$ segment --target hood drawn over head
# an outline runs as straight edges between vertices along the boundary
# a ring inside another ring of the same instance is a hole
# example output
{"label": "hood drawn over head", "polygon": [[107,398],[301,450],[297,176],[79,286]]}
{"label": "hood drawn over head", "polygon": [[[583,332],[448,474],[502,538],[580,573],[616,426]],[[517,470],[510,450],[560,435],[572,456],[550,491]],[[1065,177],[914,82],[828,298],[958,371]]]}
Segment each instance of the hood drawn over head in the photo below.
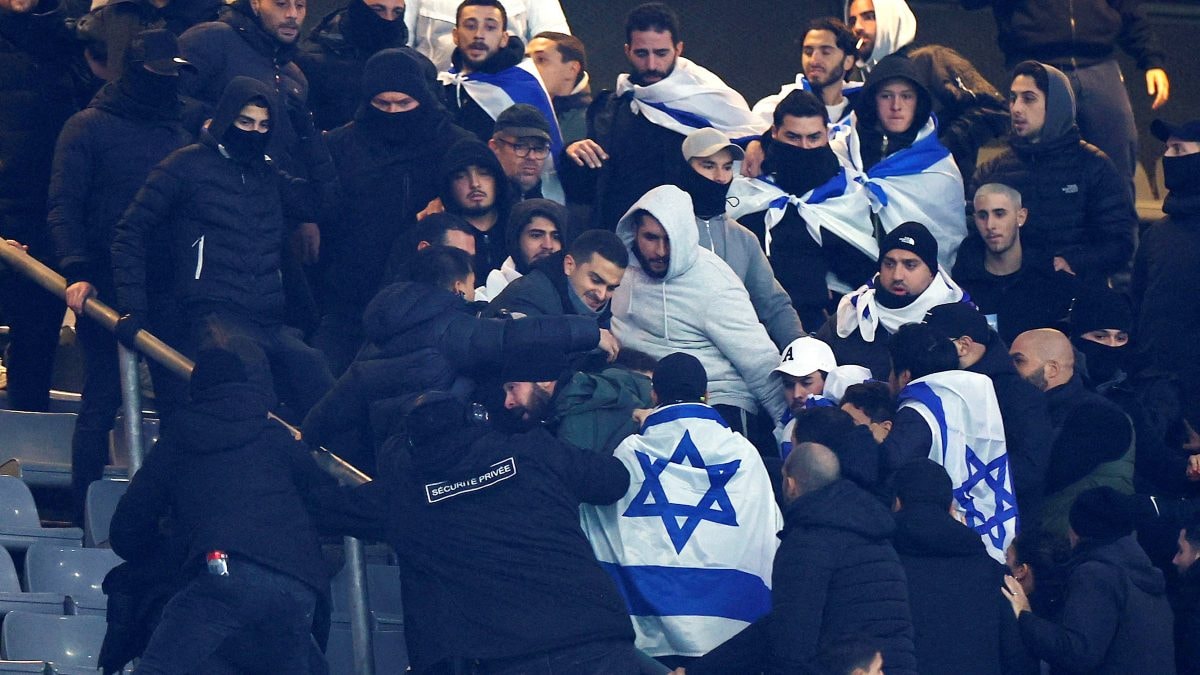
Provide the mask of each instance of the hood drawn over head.
{"label": "hood drawn over head", "polygon": [[[643,210],[649,213],[660,222],[668,235],[670,246],[670,259],[665,280],[676,278],[689,270],[699,257],[699,235],[695,220],[692,198],[684,191],[675,185],[664,185],[652,189],[635,202],[617,224],[616,234],[632,251],[636,251],[635,237],[638,224],[635,214]],[[636,255],[631,262],[636,262]]]}

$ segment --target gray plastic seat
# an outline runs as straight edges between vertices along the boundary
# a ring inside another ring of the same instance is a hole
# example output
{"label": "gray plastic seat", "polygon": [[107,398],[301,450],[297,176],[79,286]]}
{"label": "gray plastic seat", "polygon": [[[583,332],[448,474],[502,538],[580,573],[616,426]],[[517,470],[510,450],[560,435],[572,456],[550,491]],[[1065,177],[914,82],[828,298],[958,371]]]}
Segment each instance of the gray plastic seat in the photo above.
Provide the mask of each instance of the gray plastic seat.
{"label": "gray plastic seat", "polygon": [[111,520],[120,499],[129,486],[129,480],[99,480],[92,483],[88,489],[85,502],[84,517],[84,534],[83,541],[85,548],[108,547],[109,533]]}
{"label": "gray plastic seat", "polygon": [[0,635],[0,644],[5,659],[27,661],[41,660],[66,668],[97,668],[97,660],[106,630],[106,622],[103,617],[87,616],[54,616],[21,612],[11,612],[5,617]]}
{"label": "gray plastic seat", "polygon": [[20,479],[9,476],[0,476],[0,545],[10,550],[26,550],[31,544],[42,543],[64,546],[79,546],[82,539],[82,530],[78,528],[43,528],[29,487]]}
{"label": "gray plastic seat", "polygon": [[[403,630],[376,630],[372,632],[373,640],[373,650],[376,673],[404,673],[409,663]],[[331,629],[325,655],[330,675],[354,675],[352,640],[349,628],[335,624]]]}
{"label": "gray plastic seat", "polygon": [[[5,548],[0,548],[0,618],[11,611],[20,611],[47,614],[63,615],[68,613],[65,609],[65,597],[60,593],[28,593],[22,592],[21,584],[11,557]],[[6,672],[0,669],[0,673]]]}
{"label": "gray plastic seat", "polygon": [[19,673],[38,673],[44,675],[53,675],[56,671],[51,667],[42,661],[16,661],[0,660],[0,674]]}
{"label": "gray plastic seat", "polygon": [[29,547],[25,561],[25,588],[30,593],[52,593],[72,598],[78,615],[103,614],[106,607],[106,600],[102,588],[103,579],[111,569],[123,561],[109,549],[93,549],[40,545]]}
{"label": "gray plastic seat", "polygon": [[[367,573],[368,605],[378,628],[393,630],[403,625],[403,606],[398,567],[369,564],[365,566]],[[344,566],[331,580],[332,602],[332,621],[337,624],[349,624],[349,596],[348,567]]]}
{"label": "gray plastic seat", "polygon": [[0,469],[4,474],[19,477],[31,485],[65,487],[70,485],[71,441],[77,415],[70,413],[46,413],[0,410],[0,461],[4,462]]}

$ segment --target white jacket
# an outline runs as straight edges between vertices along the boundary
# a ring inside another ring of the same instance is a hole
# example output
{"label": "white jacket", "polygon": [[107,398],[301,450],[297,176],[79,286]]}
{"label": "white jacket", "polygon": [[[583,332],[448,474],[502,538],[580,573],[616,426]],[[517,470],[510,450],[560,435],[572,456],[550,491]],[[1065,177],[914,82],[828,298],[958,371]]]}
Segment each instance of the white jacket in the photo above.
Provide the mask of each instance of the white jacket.
{"label": "white jacket", "polygon": [[662,223],[670,240],[670,260],[666,277],[659,279],[647,275],[634,255],[622,282],[612,298],[612,330],[622,345],[659,359],[678,350],[699,358],[708,375],[709,405],[734,405],[752,413],[761,405],[774,421],[782,416],[785,406],[780,381],[771,374],[780,359],[774,345],[758,318],[745,287],[729,265],[713,252],[700,246],[691,198],[676,186],[660,186],[647,193],[629,209],[617,224],[616,233],[633,251],[636,225],[631,214],[639,210],[646,210]]}
{"label": "white jacket", "polygon": [[[432,60],[439,72],[447,71],[451,65],[451,57],[455,48],[451,32],[456,25],[456,12],[461,0],[407,0],[404,18],[409,32],[409,45]],[[502,0],[507,16],[507,33],[518,36],[526,45],[533,36],[544,31],[571,33],[559,0]]]}

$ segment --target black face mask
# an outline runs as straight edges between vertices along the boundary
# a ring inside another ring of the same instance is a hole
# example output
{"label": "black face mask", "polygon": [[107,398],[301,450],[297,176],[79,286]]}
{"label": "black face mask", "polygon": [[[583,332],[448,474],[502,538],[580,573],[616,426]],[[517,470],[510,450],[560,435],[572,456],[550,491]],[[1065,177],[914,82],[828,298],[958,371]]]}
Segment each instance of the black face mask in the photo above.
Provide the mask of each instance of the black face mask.
{"label": "black face mask", "polygon": [[898,295],[881,286],[877,286],[875,290],[875,299],[881,306],[890,309],[899,309],[911,305],[920,295]]}
{"label": "black face mask", "polygon": [[1094,385],[1110,382],[1118,378],[1121,372],[1125,370],[1126,357],[1128,353],[1128,345],[1117,347],[1112,347],[1081,338],[1077,338],[1073,340],[1075,347],[1085,356],[1087,371],[1090,382]]}
{"label": "black face mask", "polygon": [[363,0],[352,0],[346,8],[350,19],[350,29],[352,40],[363,51],[373,53],[386,48],[403,46],[407,41],[407,30],[403,16],[391,22],[381,17],[368,7]]}
{"label": "black face mask", "polygon": [[1174,157],[1163,157],[1164,186],[1172,192],[1177,192],[1183,194],[1195,194],[1200,193],[1200,153],[1194,153],[1189,155]]}
{"label": "black face mask", "polygon": [[799,148],[779,141],[772,141],[766,151],[763,166],[764,172],[774,175],[777,186],[791,195],[800,196],[830,180],[838,173],[840,166],[836,156],[828,145],[810,149]]}
{"label": "black face mask", "polygon": [[120,77],[118,86],[123,93],[139,106],[164,112],[173,112],[178,106],[177,88],[179,76],[161,75],[145,70],[140,63],[131,63]]}
{"label": "black face mask", "polygon": [[231,158],[235,161],[243,164],[247,164],[264,156],[269,134],[255,131],[247,131],[232,125],[223,134],[221,143]]}
{"label": "black face mask", "polygon": [[729,185],[716,182],[697,173],[692,167],[688,166],[684,172],[679,187],[689,194],[692,198],[695,214],[703,218],[709,218],[722,213],[726,210],[726,198]]}
{"label": "black face mask", "polygon": [[355,121],[368,133],[394,143],[402,143],[419,136],[427,125],[429,107],[421,105],[411,111],[394,113],[384,112],[368,102],[361,105],[355,115]]}

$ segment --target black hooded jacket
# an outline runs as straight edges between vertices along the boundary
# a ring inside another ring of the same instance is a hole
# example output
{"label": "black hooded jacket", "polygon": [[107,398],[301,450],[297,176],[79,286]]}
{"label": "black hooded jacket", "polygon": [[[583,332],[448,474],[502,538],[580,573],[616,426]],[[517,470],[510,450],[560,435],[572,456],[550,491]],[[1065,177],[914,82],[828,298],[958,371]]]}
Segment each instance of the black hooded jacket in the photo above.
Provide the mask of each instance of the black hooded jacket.
{"label": "black hooded jacket", "polygon": [[[115,226],[154,167],[172,152],[193,141],[181,123],[181,104],[158,107],[145,105],[134,98],[119,81],[105,85],[87,108],[71,117],[58,138],[50,187],[48,225],[55,245],[58,268],[70,283],[86,280],[98,289],[103,300],[111,303],[112,283],[111,247]],[[160,284],[168,279],[159,272],[154,279]]]}
{"label": "black hooded jacket", "polygon": [[1133,252],[1137,217],[1129,191],[1110,159],[1094,146],[1083,141],[1075,121],[1075,102],[1069,81],[1061,71],[1047,66],[1049,90],[1046,94],[1046,115],[1043,129],[1035,142],[1014,136],[1008,149],[979,167],[974,176],[972,190],[988,183],[1001,183],[1012,187],[1022,194],[1022,203],[1030,213],[1021,231],[1023,265],[1052,270],[1054,256],[1065,258],[1077,276],[1094,279],[1116,273],[1129,262]]}
{"label": "black hooded jacket", "polygon": [[1050,460],[1047,466],[1045,490],[1048,495],[1056,492],[1086,476],[1101,464],[1119,459],[1128,451],[1134,437],[1131,423],[1119,406],[1085,387],[1079,373],[1075,373],[1070,381],[1045,392],[1054,433]]}
{"label": "black hooded jacket", "polygon": [[511,184],[506,178],[501,165],[489,147],[482,142],[472,138],[466,138],[457,142],[447,150],[442,158],[437,170],[438,194],[446,211],[466,217],[454,196],[453,182],[455,174],[471,166],[481,167],[491,173],[495,181],[493,209],[497,212],[496,222],[488,231],[479,230],[472,225],[476,242],[476,251],[474,261],[474,270],[477,279],[484,280],[490,270],[499,269],[508,255],[506,228],[509,212]]}
{"label": "black hooded jacket", "polygon": [[[561,443],[543,429],[511,436],[476,426],[465,425],[454,432],[408,449],[405,436],[390,437],[386,454],[396,460],[380,478],[364,486],[330,495],[324,509],[331,526],[347,534],[388,541],[399,555],[405,595],[405,637],[414,669],[421,672],[446,659],[507,659],[602,640],[632,640],[633,633],[626,607],[611,578],[601,569],[580,526],[578,510],[581,503],[610,504],[625,495],[630,475],[618,459]],[[476,489],[446,489],[474,478],[481,485]]]}
{"label": "black hooded jacket", "polygon": [[772,576],[772,612],[686,669],[689,674],[760,672],[778,674],[805,673],[822,649],[851,634],[869,639],[881,649],[888,673],[907,675],[918,673],[913,641],[913,627],[904,570],[891,541],[897,527],[892,517],[876,498],[848,481],[841,480],[800,497],[786,507],[780,547],[776,554]]}
{"label": "black hooded jacket", "polygon": [[[920,78],[915,66],[907,57],[897,54],[882,59],[871,71],[855,104],[863,171],[868,170],[883,159],[900,150],[910,147],[928,120],[932,111],[932,97]],[[896,78],[903,78],[912,84],[917,94],[917,104],[912,123],[906,131],[899,133],[886,132],[879,120],[875,95],[887,81]]]}
{"label": "black hooded jacket", "polygon": [[[456,124],[474,134],[480,140],[484,142],[492,138],[496,121],[467,93],[466,89],[455,83],[444,84],[443,93],[444,101]],[[473,71],[496,74],[518,65],[524,58],[524,44],[522,40],[510,34],[506,45]],[[463,57],[460,50],[456,49],[451,57],[454,68],[462,70]]]}
{"label": "black hooded jacket", "polygon": [[154,557],[165,544],[159,534],[159,519],[170,509],[176,534],[187,539],[186,569],[197,572],[203,569],[206,552],[217,550],[241,556],[301,580],[323,595],[327,595],[329,577],[315,529],[304,505],[303,496],[313,489],[334,483],[314,462],[305,445],[293,439],[287,430],[267,418],[269,397],[261,386],[247,382],[225,382],[193,395],[192,403],[175,414],[163,428],[162,438],[135,476],[113,516],[110,533],[113,550],[125,560],[136,561]]}
{"label": "black hooded jacket", "polygon": [[[524,276],[511,282],[501,293],[488,304],[483,316],[496,317],[518,313],[527,316],[581,315],[580,311],[573,302],[569,294],[575,293],[563,268],[565,253],[559,252],[535,263],[532,270]],[[582,314],[596,320],[600,328],[609,328],[612,314],[610,301],[599,312]]]}
{"label": "black hooded jacket", "polygon": [[326,134],[326,143],[338,176],[337,210],[322,226],[323,292],[326,311],[361,317],[362,311],[382,286],[389,256],[416,221],[416,214],[441,193],[441,182],[430,168],[440,162],[454,144],[471,136],[455,124],[420,82],[419,67],[408,54],[394,50],[378,55],[394,70],[406,69],[415,85],[404,91],[421,104],[415,111],[393,114],[415,118],[404,139],[392,141],[373,124],[374,118],[364,116],[371,102],[361,94],[356,94],[357,119]]}
{"label": "black hooded jacket", "polygon": [[[147,265],[164,257],[173,273],[172,291],[176,301],[192,317],[217,309],[263,324],[282,320],[284,300],[279,268],[285,231],[285,212],[303,220],[315,220],[333,176],[313,182],[290,178],[261,156],[237,162],[221,144],[239,111],[255,96],[267,99],[272,120],[279,118],[276,100],[268,86],[248,77],[233,79],[199,142],[177,150],[156,166],[117,225],[111,250],[118,305],[123,311],[144,314],[147,308]],[[304,146],[312,156],[324,152],[318,136]],[[147,244],[162,235],[168,250],[151,250]],[[313,162],[314,166],[329,167],[329,162]]]}
{"label": "black hooded jacket", "polygon": [[1153,566],[1132,534],[1111,542],[1081,542],[1068,566],[1067,587],[1060,618],[1053,622],[1024,611],[1017,620],[1024,643],[1032,655],[1049,663],[1052,673],[1086,673],[1094,675],[1127,675],[1131,673],[1175,674],[1171,610],[1166,595],[1163,573]]}
{"label": "black hooded jacket", "polygon": [[468,312],[468,306],[459,296],[428,284],[404,282],[385,287],[365,310],[364,323],[367,343],[333,388],[309,413],[303,423],[304,440],[314,445],[327,445],[357,465],[368,466],[374,464],[374,452],[385,440],[399,411],[425,390],[451,391],[465,400],[471,396],[474,377],[495,369],[501,362],[505,352],[523,345],[542,345],[549,350],[564,352],[588,351],[598,344],[599,334],[594,321],[583,317],[546,317],[515,321],[476,318]]}
{"label": "black hooded jacket", "polygon": [[[971,673],[977,675],[1015,675],[1028,672],[1015,618],[1009,604],[1000,593],[1006,569],[988,555],[979,534],[952,518],[945,507],[918,503],[905,506],[894,514],[896,525],[895,547],[905,571],[915,634],[916,657],[922,673],[929,675],[953,675],[957,673]],[[948,629],[969,626],[969,630]]]}

